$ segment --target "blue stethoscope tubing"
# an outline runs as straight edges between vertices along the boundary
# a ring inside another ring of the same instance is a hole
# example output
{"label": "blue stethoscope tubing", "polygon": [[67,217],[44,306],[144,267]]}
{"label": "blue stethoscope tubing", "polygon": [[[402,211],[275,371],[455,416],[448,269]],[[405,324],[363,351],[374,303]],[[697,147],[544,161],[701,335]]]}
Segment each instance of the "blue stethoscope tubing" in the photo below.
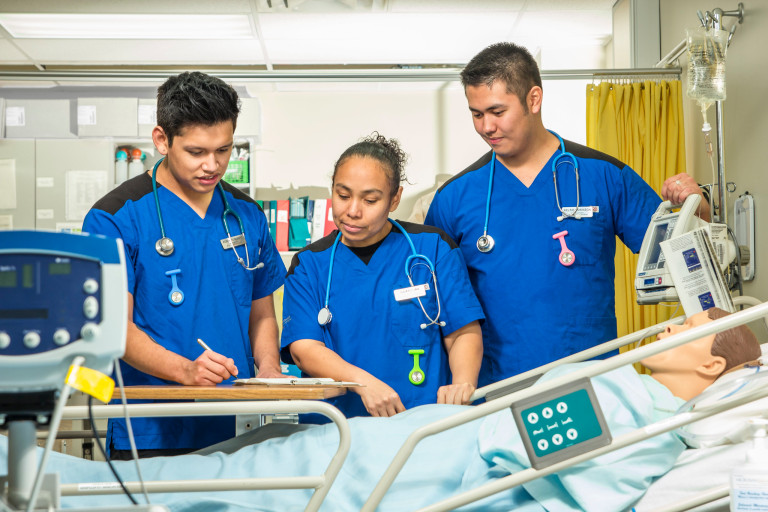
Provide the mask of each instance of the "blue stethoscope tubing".
{"label": "blue stethoscope tubing", "polygon": [[[224,206],[224,211],[222,215],[222,220],[228,240],[235,256],[239,264],[249,271],[264,267],[262,262],[257,263],[254,267],[250,267],[249,253],[243,223],[239,215],[231,209],[220,181],[217,185],[222,197]],[[160,164],[165,158],[161,158],[153,167],[152,176],[152,183],[153,195],[159,224],[161,233],[161,238],[156,242],[155,247],[156,251],[162,256],[166,257],[172,255],[175,249],[174,242],[166,235],[157,188],[156,172]],[[239,255],[229,229],[227,219],[228,214],[233,215],[237,220],[243,239],[243,243],[246,254],[245,262]],[[181,273],[180,269],[176,269],[165,273],[172,279],[172,290],[169,294],[169,300],[172,305],[177,306],[181,305],[184,300],[184,295],[178,286],[177,275]]]}
{"label": "blue stethoscope tubing", "polygon": [[[558,138],[560,146],[560,154],[555,157],[552,162],[551,167],[553,175],[556,203],[561,215],[557,217],[558,221],[569,218],[581,219],[581,215],[578,210],[580,205],[578,161],[573,154],[565,150],[564,141],[555,131],[547,130]],[[565,163],[569,160],[574,170],[576,186],[576,206],[573,213],[568,213],[563,210],[560,202],[557,182],[556,171],[561,164]],[[488,233],[488,227],[490,216],[490,206],[495,170],[496,154],[494,150],[492,153],[485,212],[485,218],[484,222],[483,233],[478,239],[476,244],[479,251],[483,253],[488,253],[495,247],[495,241]]]}
{"label": "blue stethoscope tubing", "polygon": [[[388,219],[391,223],[401,231],[410,246],[411,254],[406,259],[404,266],[404,271],[408,279],[411,286],[414,286],[411,275],[412,265],[409,271],[409,265],[415,260],[423,260],[417,261],[413,265],[424,265],[429,268],[435,290],[435,295],[437,303],[437,312],[434,318],[430,317],[419,297],[416,297],[422,311],[429,322],[420,324],[422,330],[431,325],[437,325],[441,327],[446,325],[445,321],[440,321],[441,307],[434,263],[426,256],[417,252],[411,238],[404,228],[396,221],[392,219]],[[318,313],[318,323],[322,326],[329,324],[333,318],[329,307],[329,300],[332,276],[336,250],[342,235],[340,230],[332,244],[327,282],[324,300],[324,305]]]}

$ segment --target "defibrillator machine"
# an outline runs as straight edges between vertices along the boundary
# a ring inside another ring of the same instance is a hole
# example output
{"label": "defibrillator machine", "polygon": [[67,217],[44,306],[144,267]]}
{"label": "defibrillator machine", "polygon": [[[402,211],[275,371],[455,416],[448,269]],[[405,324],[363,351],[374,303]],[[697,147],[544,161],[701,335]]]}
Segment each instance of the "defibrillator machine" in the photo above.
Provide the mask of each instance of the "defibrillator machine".
{"label": "defibrillator machine", "polygon": [[701,196],[697,194],[692,194],[687,197],[682,206],[674,205],[669,201],[662,202],[653,215],[646,232],[639,255],[635,283],[638,304],[656,304],[660,302],[673,302],[678,300],[678,295],[661,249],[660,243],[688,232],[707,223],[695,216],[701,200]]}
{"label": "defibrillator machine", "polygon": [[110,374],[115,360],[124,354],[127,323],[127,281],[123,247],[121,240],[94,235],[36,231],[0,231],[0,425],[8,430],[8,475],[0,476],[0,510],[26,510],[30,505],[48,510],[59,507],[58,475],[38,476],[44,474],[44,462],[38,462],[36,428],[47,425],[54,435],[69,392],[73,371],[77,366]]}

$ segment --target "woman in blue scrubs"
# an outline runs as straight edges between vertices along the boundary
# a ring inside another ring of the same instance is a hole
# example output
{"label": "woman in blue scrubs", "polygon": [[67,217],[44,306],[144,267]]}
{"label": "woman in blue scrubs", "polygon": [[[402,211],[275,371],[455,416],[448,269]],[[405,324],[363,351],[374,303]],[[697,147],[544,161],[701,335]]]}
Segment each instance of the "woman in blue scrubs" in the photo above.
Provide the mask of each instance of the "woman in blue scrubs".
{"label": "woman in blue scrubs", "polygon": [[466,404],[475,388],[482,357],[482,340],[479,322],[485,318],[472,289],[460,250],[442,230],[433,227],[389,220],[388,216],[400,203],[405,155],[395,140],[375,134],[345,150],[335,165],[332,183],[332,211],[337,230],[295,254],[286,278],[283,308],[282,356],[285,361],[296,363],[306,375],[361,383],[345,395],[330,400],[347,416],[391,416],[414,406],[429,403]]}

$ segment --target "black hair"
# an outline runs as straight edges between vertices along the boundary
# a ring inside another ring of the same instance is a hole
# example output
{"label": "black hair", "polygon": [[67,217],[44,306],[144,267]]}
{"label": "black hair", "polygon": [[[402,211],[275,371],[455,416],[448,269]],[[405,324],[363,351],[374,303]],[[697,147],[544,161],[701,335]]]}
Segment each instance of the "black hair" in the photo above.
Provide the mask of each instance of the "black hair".
{"label": "black hair", "polygon": [[403,170],[408,158],[407,154],[402,150],[397,139],[388,139],[377,132],[373,132],[372,134],[346,149],[341,155],[335,164],[332,180],[334,183],[338,168],[345,160],[351,157],[369,157],[374,159],[383,165],[390,183],[391,191],[393,197],[397,192],[401,182],[406,179]]}
{"label": "black hair", "polygon": [[497,81],[504,82],[508,93],[516,95],[527,112],[527,106],[526,99],[529,91],[535,86],[542,87],[542,83],[538,65],[529,51],[524,47],[508,42],[500,42],[487,47],[471,59],[460,74],[462,87],[483,85],[490,87]]}
{"label": "black hair", "polygon": [[234,88],[220,79],[201,72],[185,72],[169,78],[158,88],[157,99],[157,123],[164,131],[171,146],[174,137],[180,133],[185,127],[193,125],[210,126],[231,120],[234,130],[240,109],[240,101]]}

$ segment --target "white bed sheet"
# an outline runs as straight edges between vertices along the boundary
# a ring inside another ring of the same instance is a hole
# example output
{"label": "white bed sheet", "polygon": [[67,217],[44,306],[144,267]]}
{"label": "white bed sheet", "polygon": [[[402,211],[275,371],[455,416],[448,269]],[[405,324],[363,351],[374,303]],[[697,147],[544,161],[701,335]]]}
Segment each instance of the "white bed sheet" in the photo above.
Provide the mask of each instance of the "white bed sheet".
{"label": "white bed sheet", "polygon": [[[751,442],[747,441],[742,443],[706,448],[688,449],[681,454],[672,470],[654,482],[635,508],[635,512],[650,512],[692,498],[721,486],[729,484],[732,469],[744,463]],[[729,512],[729,500],[727,499],[692,509],[698,512]]]}

